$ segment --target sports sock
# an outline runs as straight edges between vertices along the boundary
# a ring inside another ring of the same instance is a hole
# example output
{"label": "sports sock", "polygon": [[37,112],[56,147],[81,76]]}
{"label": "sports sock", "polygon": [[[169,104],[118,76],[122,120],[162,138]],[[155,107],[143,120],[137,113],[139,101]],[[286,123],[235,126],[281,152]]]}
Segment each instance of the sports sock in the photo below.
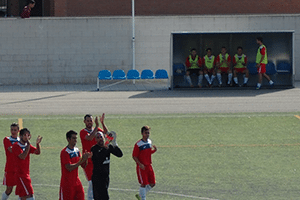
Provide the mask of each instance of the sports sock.
{"label": "sports sock", "polygon": [[274,84],[274,83],[271,79],[269,82],[270,85]]}
{"label": "sports sock", "polygon": [[261,83],[257,83],[257,87],[261,88],[259,87],[261,87]]}
{"label": "sports sock", "polygon": [[10,197],[4,192],[3,191],[2,198],[1,200],[6,200]]}
{"label": "sports sock", "polygon": [[142,200],[146,200],[146,188],[140,187],[139,192],[139,194]]}
{"label": "sports sock", "polygon": [[198,85],[201,85],[203,80],[203,75],[199,75],[198,78]]}
{"label": "sports sock", "polygon": [[146,188],[146,193],[147,193],[153,188],[149,185],[146,185],[145,190]]}
{"label": "sports sock", "polygon": [[238,85],[238,79],[239,78],[235,77],[233,79],[236,85],[237,83]]}
{"label": "sports sock", "polygon": [[220,73],[217,73],[217,77],[219,84],[222,84],[222,77]]}
{"label": "sports sock", "polygon": [[244,84],[246,84],[247,83],[249,78],[245,77],[244,78]]}
{"label": "sports sock", "polygon": [[186,79],[190,86],[191,85],[192,85],[191,77],[190,76],[186,76]]}
{"label": "sports sock", "polygon": [[229,73],[228,76],[228,84],[230,84],[232,79],[233,74],[231,73]]}
{"label": "sports sock", "polygon": [[211,84],[211,81],[208,74],[205,74],[204,76],[209,84]]}
{"label": "sports sock", "polygon": [[94,199],[93,196],[93,190],[92,181],[91,180],[87,182],[89,183],[88,190],[88,200],[93,200]]}

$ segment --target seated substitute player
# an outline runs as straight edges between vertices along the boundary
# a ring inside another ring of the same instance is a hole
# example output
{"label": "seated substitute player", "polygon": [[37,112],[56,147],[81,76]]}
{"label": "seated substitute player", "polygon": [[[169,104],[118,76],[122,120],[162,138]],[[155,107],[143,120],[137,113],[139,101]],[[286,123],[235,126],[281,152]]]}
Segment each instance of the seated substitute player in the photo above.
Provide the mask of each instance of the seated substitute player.
{"label": "seated substitute player", "polygon": [[201,57],[197,55],[197,53],[196,49],[192,49],[191,51],[191,55],[190,55],[186,58],[186,62],[185,62],[187,69],[186,73],[186,77],[185,77],[190,86],[190,87],[194,87],[192,83],[192,81],[190,75],[194,73],[198,76],[198,87],[201,88],[202,86],[203,75],[202,66],[202,61]]}
{"label": "seated substitute player", "polygon": [[61,178],[59,196],[60,200],[85,200],[84,194],[84,190],[78,175],[78,167],[80,166],[84,168],[86,166],[88,157],[91,157],[91,153],[85,152],[81,158],[80,150],[76,147],[77,141],[77,132],[71,130],[66,133],[66,138],[69,144],[64,148],[63,148],[60,155],[61,167]]}
{"label": "seated substitute player", "polygon": [[227,51],[226,47],[222,47],[221,49],[221,53],[218,55],[216,60],[217,64],[217,78],[219,83],[219,87],[223,86],[222,85],[222,74],[224,73],[228,75],[228,78],[227,85],[231,86],[232,85],[231,80],[232,80],[232,76],[231,63],[231,58]]}
{"label": "seated substitute player", "polygon": [[238,48],[237,46],[237,54],[234,55],[233,60],[233,66],[234,64],[233,73],[233,78],[235,85],[235,86],[239,86],[238,79],[238,73],[240,73],[244,74],[244,78],[243,87],[246,87],[249,77],[249,71],[246,66],[247,66],[247,57],[244,53],[243,55],[243,48],[239,46]]}
{"label": "seated substitute player", "polygon": [[31,182],[29,166],[30,164],[30,154],[34,154],[39,155],[41,152],[40,148],[40,144],[42,140],[42,137],[38,136],[36,142],[36,147],[32,146],[30,143],[31,136],[30,131],[26,128],[24,128],[20,130],[20,135],[19,133],[20,140],[19,142],[15,142],[12,148],[12,151],[16,157],[16,165],[17,171],[16,175],[17,179],[16,195],[18,195],[19,196],[21,200],[33,200],[35,199],[33,194],[34,194],[33,188]]}
{"label": "seated substitute player", "polygon": [[140,184],[139,194],[135,195],[138,200],[146,200],[146,194],[154,187],[156,182],[155,180],[155,176],[154,171],[151,164],[152,164],[152,160],[151,158],[152,154],[156,152],[157,150],[156,146],[152,145],[152,141],[149,139],[150,131],[150,127],[148,126],[143,126],[141,129],[142,139],[138,140],[134,147],[132,155],[133,158],[136,163],[136,169],[138,180]]}
{"label": "seated substitute player", "polygon": [[[216,60],[214,55],[212,55],[212,50],[211,48],[207,48],[206,51],[207,53],[208,54],[203,57],[204,68],[203,70],[204,72],[204,76],[206,79],[209,85],[207,85],[211,88],[213,86],[213,82],[215,78],[216,73],[215,68],[216,64]],[[211,78],[208,76],[211,75]]]}
{"label": "seated substitute player", "polygon": [[[85,115],[84,118],[85,128],[80,131],[80,137],[82,145],[82,152],[91,152],[91,147],[95,145],[97,143],[95,139],[95,136],[99,130],[105,134],[107,133],[107,128],[104,123],[105,114],[103,113],[101,117],[100,116],[100,121],[102,125],[103,129],[99,128],[98,117],[94,118],[97,123],[95,128],[93,127],[94,119],[93,121],[93,116],[89,114]],[[85,174],[89,184],[88,189],[88,200],[93,200],[93,192],[92,187],[93,189],[92,182],[93,164],[91,158],[89,158],[88,161],[87,165],[84,169]]]}
{"label": "seated substitute player", "polygon": [[4,147],[6,156],[6,160],[5,171],[3,182],[3,185],[6,185],[6,190],[7,191],[3,192],[1,200],[7,200],[13,189],[13,188],[16,184],[16,172],[15,157],[13,153],[12,152],[12,147],[14,143],[19,142],[19,136],[18,138],[19,130],[19,125],[16,123],[12,123],[10,126],[10,128],[11,136],[5,137],[3,140]]}
{"label": "seated substitute player", "polygon": [[105,144],[105,138],[103,133],[99,131],[96,136],[95,138],[97,142],[98,143],[91,148],[93,167],[94,165],[92,178],[93,188],[93,192],[94,200],[108,200],[109,198],[108,190],[109,184],[110,162],[110,154],[112,154],[118,157],[122,157],[123,155],[122,151],[121,150],[118,146],[116,142],[116,135],[113,131],[112,133],[114,139],[112,140],[110,144],[106,145]]}

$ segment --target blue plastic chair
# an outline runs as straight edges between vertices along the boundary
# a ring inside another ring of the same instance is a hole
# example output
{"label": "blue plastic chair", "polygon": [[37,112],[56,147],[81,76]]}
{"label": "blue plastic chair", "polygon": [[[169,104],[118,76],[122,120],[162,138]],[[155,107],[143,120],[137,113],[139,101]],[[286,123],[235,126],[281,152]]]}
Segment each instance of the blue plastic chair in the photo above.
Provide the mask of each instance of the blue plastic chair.
{"label": "blue plastic chair", "polygon": [[140,73],[136,70],[131,69],[131,71],[130,69],[127,73],[127,79],[132,79],[130,80],[134,79],[132,80],[139,79],[140,79]]}
{"label": "blue plastic chair", "polygon": [[115,70],[113,73],[113,79],[123,80],[127,78],[126,77],[124,70]]}
{"label": "blue plastic chair", "polygon": [[162,69],[158,69],[155,73],[155,79],[168,79],[168,74],[166,70]]}
{"label": "blue plastic chair", "polygon": [[99,80],[111,80],[112,78],[111,72],[108,70],[103,70],[99,71],[97,79],[97,91],[99,91],[99,84],[100,84]]}
{"label": "blue plastic chair", "polygon": [[154,75],[152,70],[146,69],[142,71],[141,75],[141,79],[154,79]]}
{"label": "blue plastic chair", "polygon": [[250,74],[253,75],[257,75],[258,74],[256,66],[256,63],[254,62],[249,62],[247,66],[248,69]]}
{"label": "blue plastic chair", "polygon": [[292,67],[289,63],[285,61],[280,61],[282,62],[278,62],[277,65],[277,73],[282,74],[291,74],[292,72]]}
{"label": "blue plastic chair", "polygon": [[268,62],[268,64],[266,66],[266,74],[269,75],[273,75],[277,73],[275,66],[276,65],[272,62]]}
{"label": "blue plastic chair", "polygon": [[108,70],[101,70],[100,72],[99,70],[98,79],[101,80],[111,80],[112,79],[111,72]]}
{"label": "blue plastic chair", "polygon": [[174,63],[173,66],[173,75],[176,76],[184,76],[185,74],[185,68],[184,64],[180,63]]}

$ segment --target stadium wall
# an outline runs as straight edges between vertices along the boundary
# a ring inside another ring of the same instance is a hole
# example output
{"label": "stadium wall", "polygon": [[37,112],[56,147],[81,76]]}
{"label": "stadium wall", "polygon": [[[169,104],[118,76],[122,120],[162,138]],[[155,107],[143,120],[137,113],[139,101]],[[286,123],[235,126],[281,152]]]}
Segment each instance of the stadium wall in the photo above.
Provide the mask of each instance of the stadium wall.
{"label": "stadium wall", "polygon": [[[76,83],[80,84],[95,83],[99,70],[108,69],[112,71],[119,69],[128,70],[132,68],[132,32],[131,17],[110,17],[42,18],[31,18],[27,19],[13,18],[6,18],[0,19],[0,83],[7,85],[20,84],[63,84]],[[218,15],[196,16],[136,16],[136,69],[140,71],[147,68],[154,70],[161,68],[169,70],[171,65],[170,56],[171,32],[184,31],[204,32],[245,31],[267,31],[294,30],[294,66],[295,80],[300,82],[300,14],[287,14],[283,15]]]}

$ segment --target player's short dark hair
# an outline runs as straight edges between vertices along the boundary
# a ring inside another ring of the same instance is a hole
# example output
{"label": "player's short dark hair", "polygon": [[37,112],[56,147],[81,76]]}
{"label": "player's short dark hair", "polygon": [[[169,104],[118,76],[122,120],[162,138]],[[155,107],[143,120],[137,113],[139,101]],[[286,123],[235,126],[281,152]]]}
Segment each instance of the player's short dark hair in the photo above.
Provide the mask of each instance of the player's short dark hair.
{"label": "player's short dark hair", "polygon": [[11,129],[13,127],[17,127],[19,130],[19,124],[18,124],[14,122],[10,125]]}
{"label": "player's short dark hair", "polygon": [[194,51],[198,51],[194,48],[193,47],[190,51],[190,52]]}
{"label": "player's short dark hair", "polygon": [[35,1],[33,0],[28,0],[28,4],[35,4]]}
{"label": "player's short dark hair", "polygon": [[31,134],[30,133],[30,132],[27,128],[23,128],[22,130],[21,128],[19,135],[22,136],[26,134],[27,133]]}
{"label": "player's short dark hair", "polygon": [[222,46],[221,49],[224,49],[222,48],[226,49],[228,49],[224,46]]}
{"label": "player's short dark hair", "polygon": [[71,139],[71,138],[73,134],[77,135],[77,132],[76,132],[72,130],[71,130],[66,133],[66,137],[67,139]]}
{"label": "player's short dark hair", "polygon": [[142,133],[147,130],[148,130],[152,129],[148,126],[143,126],[141,129],[141,133]]}
{"label": "player's short dark hair", "polygon": [[206,51],[206,52],[211,51],[213,50],[211,48],[207,48]]}
{"label": "player's short dark hair", "polygon": [[243,50],[243,49],[240,45],[239,47],[238,45],[237,50],[239,49]]}
{"label": "player's short dark hair", "polygon": [[91,114],[87,114],[84,116],[84,120],[86,120],[86,118],[91,118],[93,116]]}
{"label": "player's short dark hair", "polygon": [[256,38],[257,40],[263,42],[263,38],[259,36],[259,37]]}

